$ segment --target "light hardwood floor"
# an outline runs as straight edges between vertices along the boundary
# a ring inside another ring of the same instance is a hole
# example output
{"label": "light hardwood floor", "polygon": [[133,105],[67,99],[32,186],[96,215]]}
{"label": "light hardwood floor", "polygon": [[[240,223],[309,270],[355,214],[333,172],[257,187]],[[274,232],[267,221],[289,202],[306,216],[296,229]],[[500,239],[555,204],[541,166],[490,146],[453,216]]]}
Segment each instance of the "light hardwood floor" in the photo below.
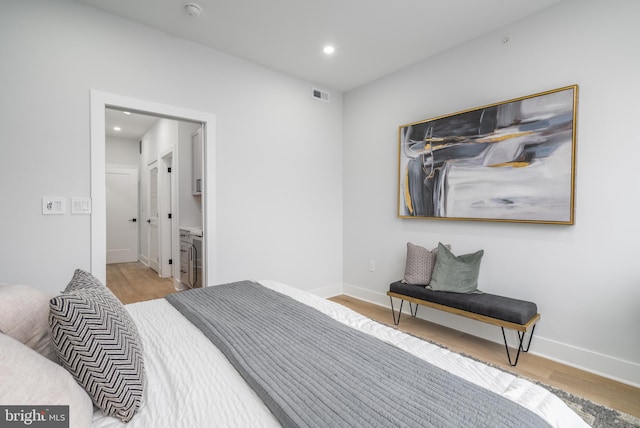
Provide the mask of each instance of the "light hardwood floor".
{"label": "light hardwood floor", "polygon": [[160,298],[177,291],[174,287],[172,278],[160,278],[156,272],[140,263],[120,263],[107,265],[106,274],[106,286],[125,304],[132,303]]}
{"label": "light hardwood floor", "polygon": [[[523,376],[558,388],[576,395],[640,418],[640,389],[555,362],[529,353],[521,354],[517,367],[511,367],[507,364],[504,346],[417,318],[412,318],[403,314],[398,329],[440,344],[452,350],[465,354]],[[107,285],[124,304],[163,297],[176,291],[171,280],[159,278],[157,273],[139,263],[107,265]],[[390,308],[373,304],[347,296],[341,295],[330,299],[381,323],[393,326]],[[535,351],[535,336],[531,350]]]}

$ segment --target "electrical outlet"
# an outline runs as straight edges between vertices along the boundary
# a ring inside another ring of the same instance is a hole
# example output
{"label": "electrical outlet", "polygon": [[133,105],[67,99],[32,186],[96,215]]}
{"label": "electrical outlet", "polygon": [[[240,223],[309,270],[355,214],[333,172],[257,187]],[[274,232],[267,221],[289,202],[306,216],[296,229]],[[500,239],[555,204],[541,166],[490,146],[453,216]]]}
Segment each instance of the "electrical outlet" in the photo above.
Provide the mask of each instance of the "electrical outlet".
{"label": "electrical outlet", "polygon": [[369,260],[369,270],[370,272],[374,272],[375,270],[375,261],[373,260]]}
{"label": "electrical outlet", "polygon": [[66,213],[66,198],[62,197],[42,197],[42,211],[43,215],[58,215]]}

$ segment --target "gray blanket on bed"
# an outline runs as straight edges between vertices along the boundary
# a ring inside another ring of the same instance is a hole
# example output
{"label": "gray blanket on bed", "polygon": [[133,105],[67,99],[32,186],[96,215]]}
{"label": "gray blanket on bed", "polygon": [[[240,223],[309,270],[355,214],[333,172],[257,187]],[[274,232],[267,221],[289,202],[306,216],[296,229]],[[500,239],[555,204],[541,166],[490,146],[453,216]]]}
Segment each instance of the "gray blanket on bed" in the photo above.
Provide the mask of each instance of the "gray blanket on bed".
{"label": "gray blanket on bed", "polygon": [[172,294],[165,298],[203,332],[225,355],[261,398],[284,427],[296,427],[548,427],[547,423],[532,412],[506,399],[436,367],[400,349],[347,326],[296,300],[250,281],[245,281]]}

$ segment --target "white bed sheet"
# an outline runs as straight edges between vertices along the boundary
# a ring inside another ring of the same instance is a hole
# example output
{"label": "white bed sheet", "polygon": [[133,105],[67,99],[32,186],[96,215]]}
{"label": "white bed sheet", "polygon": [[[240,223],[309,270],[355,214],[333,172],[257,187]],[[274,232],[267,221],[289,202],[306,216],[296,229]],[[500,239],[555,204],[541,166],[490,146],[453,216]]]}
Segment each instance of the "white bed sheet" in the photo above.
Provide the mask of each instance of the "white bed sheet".
{"label": "white bed sheet", "polygon": [[[204,335],[165,300],[159,299],[126,306],[138,326],[143,340],[147,380],[144,405],[137,415],[126,425],[98,410],[94,414],[93,427],[230,427],[276,427],[280,426],[269,410],[223,355]],[[313,307],[343,323],[392,344],[472,382],[518,403],[538,414],[553,427],[589,427],[586,423],[557,397],[545,389],[525,380],[434,345],[373,321],[343,306],[276,281],[264,280],[261,284]]]}

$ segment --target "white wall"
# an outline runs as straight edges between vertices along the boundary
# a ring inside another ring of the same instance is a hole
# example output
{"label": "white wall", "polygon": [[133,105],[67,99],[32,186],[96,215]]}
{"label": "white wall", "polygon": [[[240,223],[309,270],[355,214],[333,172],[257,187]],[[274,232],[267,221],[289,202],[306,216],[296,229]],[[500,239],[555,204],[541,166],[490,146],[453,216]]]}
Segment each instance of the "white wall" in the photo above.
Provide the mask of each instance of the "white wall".
{"label": "white wall", "polygon": [[106,164],[122,166],[132,166],[138,168],[139,164],[139,148],[138,141],[135,139],[112,137],[106,136],[105,153]]}
{"label": "white wall", "polygon": [[166,151],[172,149],[177,151],[178,137],[178,121],[169,119],[160,119],[142,136],[142,143],[141,166],[147,166],[154,161],[159,161],[159,156]]}
{"label": "white wall", "polygon": [[[640,142],[636,128],[640,95],[640,28],[636,23],[640,12],[640,2],[632,0],[600,1],[569,0],[527,19],[446,52],[345,95],[344,168],[344,283],[348,293],[387,305],[388,283],[403,277],[407,240],[432,248],[440,241],[451,244],[456,254],[485,249],[478,286],[484,291],[535,301],[542,316],[531,351],[640,386],[640,342],[635,328],[640,324],[640,271],[637,264],[638,252],[640,193],[637,187],[640,182]],[[576,207],[576,225],[570,226],[406,219],[396,217],[398,173],[398,126],[416,121],[577,83],[579,87]],[[501,334],[497,328],[436,311],[420,310],[429,319],[501,342]],[[368,272],[368,260],[375,260],[376,271]],[[511,44],[501,42],[504,35],[512,35]]]}
{"label": "white wall", "polygon": [[221,282],[250,278],[274,278],[308,290],[342,284],[342,95],[334,92],[330,105],[309,96],[313,85],[71,1],[63,0],[7,0],[0,2],[0,81],[5,82],[0,100],[0,146],[0,195],[4,207],[0,221],[0,273],[1,281],[27,283],[55,293],[65,286],[76,267],[90,269],[90,216],[42,216],[41,196],[87,197],[90,193],[90,90],[212,113],[216,116],[216,212],[207,212],[208,222],[216,225],[216,278]]}

